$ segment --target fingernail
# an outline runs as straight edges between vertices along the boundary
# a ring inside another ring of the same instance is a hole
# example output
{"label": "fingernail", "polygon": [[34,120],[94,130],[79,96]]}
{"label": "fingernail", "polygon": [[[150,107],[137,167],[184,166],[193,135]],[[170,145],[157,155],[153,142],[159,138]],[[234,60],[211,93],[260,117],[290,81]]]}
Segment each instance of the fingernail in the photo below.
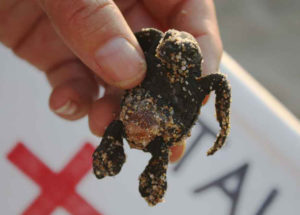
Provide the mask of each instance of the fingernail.
{"label": "fingernail", "polygon": [[172,146],[170,149],[171,153],[170,159],[169,157],[171,163],[174,163],[180,160],[183,156],[185,151],[186,145],[185,143],[181,143],[183,144],[181,145]]}
{"label": "fingernail", "polygon": [[202,75],[205,76],[210,74],[217,73],[219,70],[217,62],[207,62],[204,60],[202,68]]}
{"label": "fingernail", "polygon": [[219,69],[221,57],[221,55],[219,56],[218,52],[216,47],[215,47],[210,44],[215,44],[215,43],[212,38],[208,37],[200,36],[196,38],[197,41],[200,46],[202,54],[203,59],[202,68],[202,76],[205,76],[214,73],[216,73]]}
{"label": "fingernail", "polygon": [[53,111],[58,114],[68,115],[72,115],[76,112],[77,108],[77,105],[73,102],[71,102],[70,100],[67,102],[62,106],[54,110]]}
{"label": "fingernail", "polygon": [[126,39],[122,38],[114,38],[109,41],[103,46],[98,50],[96,51],[95,55],[96,61],[104,75],[108,76],[108,78],[117,83],[129,84],[132,80],[132,82],[143,76],[146,70],[146,64],[144,58],[133,45],[130,44]]}

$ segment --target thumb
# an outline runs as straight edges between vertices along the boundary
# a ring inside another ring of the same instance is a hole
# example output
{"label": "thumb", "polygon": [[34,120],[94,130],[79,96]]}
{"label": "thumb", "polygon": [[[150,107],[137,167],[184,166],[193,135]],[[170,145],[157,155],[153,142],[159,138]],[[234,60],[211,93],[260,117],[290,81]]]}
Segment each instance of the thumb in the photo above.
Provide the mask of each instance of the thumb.
{"label": "thumb", "polygon": [[130,88],[140,83],[144,76],[146,69],[146,65],[143,53],[135,37],[118,8],[112,0],[38,0],[41,6],[48,15],[58,33],[73,52],[89,67],[99,76],[108,83],[125,89]]}

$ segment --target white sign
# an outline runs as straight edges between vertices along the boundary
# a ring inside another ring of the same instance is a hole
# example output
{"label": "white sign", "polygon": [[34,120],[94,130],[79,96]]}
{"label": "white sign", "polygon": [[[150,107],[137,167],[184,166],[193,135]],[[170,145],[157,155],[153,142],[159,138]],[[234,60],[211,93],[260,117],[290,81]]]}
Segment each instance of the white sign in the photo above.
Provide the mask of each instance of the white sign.
{"label": "white sign", "polygon": [[213,144],[218,125],[214,117],[214,98],[210,99],[209,103],[202,109],[200,118],[189,139],[186,154],[180,162],[169,166],[168,175],[168,190],[165,197],[166,202],[150,208],[138,192],[138,178],[150,158],[149,154],[126,147],[127,161],[118,176],[97,180],[91,172],[91,154],[100,141],[90,133],[86,119],[75,122],[67,122],[54,115],[48,108],[48,99],[50,89],[43,74],[17,58],[4,47],[0,45],[0,151],[1,155],[0,162],[1,175],[0,188],[0,202],[1,214],[9,215],[24,214],[32,215],[57,214],[111,215],[144,214],[163,215],[170,214],[175,215],[190,214],[219,215],[300,215],[300,123],[246,73],[225,54],[221,70],[228,75],[232,86],[232,127],[230,136],[225,147],[213,156],[207,158],[206,151]]}

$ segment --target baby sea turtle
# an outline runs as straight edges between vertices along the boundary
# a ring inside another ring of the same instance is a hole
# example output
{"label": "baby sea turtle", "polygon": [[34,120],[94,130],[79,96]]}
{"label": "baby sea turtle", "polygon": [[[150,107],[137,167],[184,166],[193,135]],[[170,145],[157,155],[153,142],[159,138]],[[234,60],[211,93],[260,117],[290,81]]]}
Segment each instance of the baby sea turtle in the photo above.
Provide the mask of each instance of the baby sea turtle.
{"label": "baby sea turtle", "polygon": [[222,147],[229,132],[230,124],[229,119],[231,95],[231,89],[226,77],[220,73],[211,74],[206,76],[201,76],[201,66],[202,58],[200,49],[194,37],[188,33],[175,30],[169,30],[164,33],[152,28],[146,28],[135,34],[144,52],[147,64],[147,73],[145,79],[139,86],[126,91],[121,104],[121,111],[118,119],[113,121],[107,128],[100,144],[93,154],[93,167],[96,177],[100,179],[106,176],[113,176],[119,173],[126,158],[123,147],[123,138],[125,138],[131,147],[152,153],[152,157],[144,171],[139,178],[139,191],[150,205],[155,205],[162,201],[167,187],[166,175],[170,152],[169,147],[180,144],[190,135],[190,131],[200,112],[200,108],[204,99],[211,91],[215,91],[216,97],[216,115],[221,129],[213,146],[206,154],[211,155]]}

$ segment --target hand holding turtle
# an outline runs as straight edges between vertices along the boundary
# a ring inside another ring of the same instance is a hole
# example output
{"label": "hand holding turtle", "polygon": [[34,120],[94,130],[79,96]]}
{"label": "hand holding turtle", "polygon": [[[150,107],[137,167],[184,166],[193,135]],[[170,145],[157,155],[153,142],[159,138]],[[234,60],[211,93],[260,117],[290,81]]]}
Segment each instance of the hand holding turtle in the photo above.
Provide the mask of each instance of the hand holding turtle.
{"label": "hand holding turtle", "polygon": [[[58,0],[2,0],[0,4],[0,41],[5,45],[13,50],[15,54],[32,64],[45,73],[53,89],[49,102],[50,108],[60,117],[70,120],[75,120],[87,115],[89,116],[89,124],[92,132],[97,135],[103,135],[105,129],[119,111],[120,93],[116,88],[126,89],[131,88],[139,84],[145,76],[146,66],[142,50],[132,32],[138,31],[143,27],[153,27],[163,30],[173,28],[189,32],[195,36],[201,48],[204,60],[203,69],[203,74],[208,74],[217,71],[222,53],[222,45],[219,34],[213,0],[192,0],[188,1],[178,0],[167,1],[153,0],[132,0],[128,1],[118,0],[114,1],[108,0],[80,0],[76,1],[66,0],[62,1]],[[171,160],[176,161],[183,152],[183,146],[174,148]],[[98,99],[99,83],[106,88],[104,98]]]}

